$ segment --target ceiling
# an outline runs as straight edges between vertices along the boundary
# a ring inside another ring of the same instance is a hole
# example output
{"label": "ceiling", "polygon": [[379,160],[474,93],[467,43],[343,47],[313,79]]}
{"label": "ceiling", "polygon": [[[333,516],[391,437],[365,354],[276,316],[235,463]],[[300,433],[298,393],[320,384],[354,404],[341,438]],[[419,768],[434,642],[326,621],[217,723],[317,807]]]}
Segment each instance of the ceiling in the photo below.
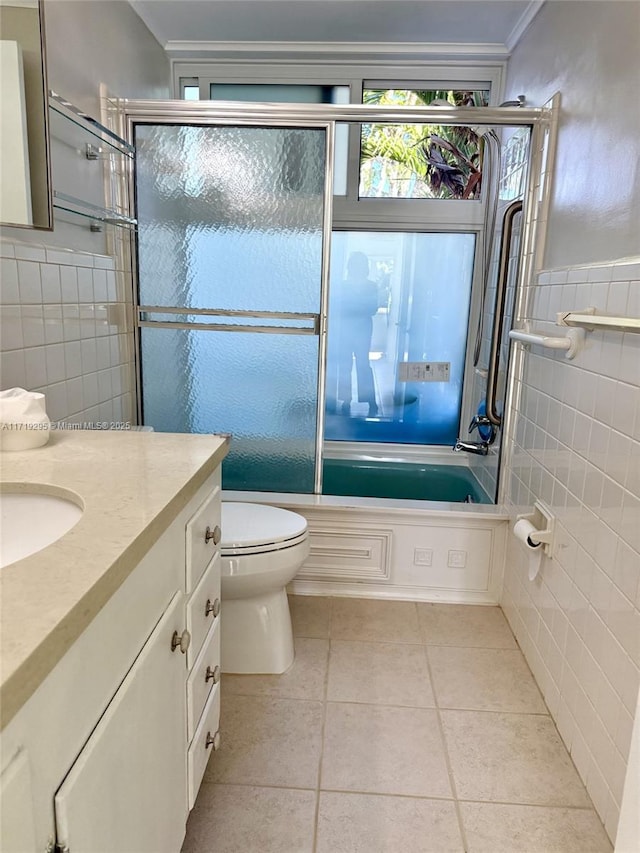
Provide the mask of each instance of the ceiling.
{"label": "ceiling", "polygon": [[232,56],[334,55],[387,58],[412,55],[421,58],[466,58],[505,59],[545,0],[128,0],[167,53],[175,57]]}

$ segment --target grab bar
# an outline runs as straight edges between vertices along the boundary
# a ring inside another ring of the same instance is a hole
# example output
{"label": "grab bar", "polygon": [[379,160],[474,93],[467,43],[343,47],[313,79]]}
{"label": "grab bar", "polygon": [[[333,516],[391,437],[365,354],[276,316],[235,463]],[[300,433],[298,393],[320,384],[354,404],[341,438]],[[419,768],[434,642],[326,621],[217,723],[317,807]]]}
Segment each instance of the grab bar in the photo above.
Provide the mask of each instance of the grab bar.
{"label": "grab bar", "polygon": [[496,401],[500,345],[503,325],[509,267],[509,256],[515,216],[524,209],[522,200],[516,200],[509,205],[504,214],[501,235],[501,247],[497,281],[497,288],[493,322],[487,381],[486,415],[494,426],[500,426],[502,419],[496,409]]}
{"label": "grab bar", "polygon": [[574,358],[580,350],[584,344],[585,333],[583,329],[569,329],[565,337],[548,336],[541,333],[535,333],[526,329],[522,330],[511,330],[509,333],[509,339],[525,344],[536,345],[550,349],[565,350],[565,357],[570,360]]}

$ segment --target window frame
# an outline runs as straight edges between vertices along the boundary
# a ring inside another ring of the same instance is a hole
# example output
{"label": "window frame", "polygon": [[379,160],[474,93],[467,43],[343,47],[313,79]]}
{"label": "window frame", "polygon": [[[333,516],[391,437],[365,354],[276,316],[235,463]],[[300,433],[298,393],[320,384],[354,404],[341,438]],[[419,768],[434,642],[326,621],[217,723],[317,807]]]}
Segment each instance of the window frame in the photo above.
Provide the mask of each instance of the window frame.
{"label": "window frame", "polygon": [[[172,60],[172,71],[174,96],[180,99],[185,82],[199,81],[201,100],[209,100],[211,83],[259,83],[279,85],[300,84],[349,87],[351,104],[361,104],[364,88],[428,88],[481,89],[489,92],[489,107],[498,104],[503,92],[505,63],[464,63],[449,64],[435,63],[395,64],[387,63],[350,65],[330,62],[322,63],[275,62],[197,61]],[[450,229],[460,225],[461,230],[480,230],[483,222],[483,201],[479,199],[359,199],[360,134],[352,131],[349,135],[347,163],[347,193],[333,198],[333,227],[345,228],[358,223],[359,227],[382,228],[391,219],[402,226],[423,230],[426,222],[429,227]]]}

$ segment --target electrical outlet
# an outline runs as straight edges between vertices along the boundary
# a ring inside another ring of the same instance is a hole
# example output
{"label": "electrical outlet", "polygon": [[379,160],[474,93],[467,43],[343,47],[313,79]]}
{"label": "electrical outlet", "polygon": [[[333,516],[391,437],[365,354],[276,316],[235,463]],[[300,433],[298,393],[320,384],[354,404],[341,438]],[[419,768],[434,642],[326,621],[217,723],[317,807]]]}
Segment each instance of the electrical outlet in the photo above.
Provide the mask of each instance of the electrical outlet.
{"label": "electrical outlet", "polygon": [[433,553],[434,552],[430,549],[415,548],[414,551],[414,565],[425,566],[432,566]]}
{"label": "electrical outlet", "polygon": [[457,568],[466,568],[467,552],[463,550],[449,550],[448,555],[448,567]]}

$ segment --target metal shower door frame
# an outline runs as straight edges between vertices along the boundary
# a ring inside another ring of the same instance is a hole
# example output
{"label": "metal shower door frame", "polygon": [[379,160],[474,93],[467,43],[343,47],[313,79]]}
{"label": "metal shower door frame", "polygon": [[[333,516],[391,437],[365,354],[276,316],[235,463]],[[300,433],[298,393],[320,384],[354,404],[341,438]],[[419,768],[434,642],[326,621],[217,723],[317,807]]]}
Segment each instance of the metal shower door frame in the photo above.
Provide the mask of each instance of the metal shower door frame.
{"label": "metal shower door frame", "polygon": [[[524,210],[520,271],[514,308],[514,322],[523,316],[530,284],[542,258],[549,193],[548,188],[553,162],[560,96],[556,95],[543,107],[457,107],[444,110],[437,107],[386,107],[357,104],[346,105],[249,103],[235,102],[113,99],[119,133],[132,144],[135,124],[163,124],[275,126],[326,128],[327,134],[327,168],[325,174],[320,316],[319,323],[318,393],[316,423],[316,467],[314,491],[321,495],[327,346],[328,286],[332,223],[335,128],[337,123],[425,123],[467,126],[529,127],[531,131],[531,156]],[[510,369],[507,384],[502,430],[501,457],[511,442],[511,411],[517,403],[519,362]],[[134,284],[133,298],[136,320],[134,327],[138,417],[141,413],[140,345],[137,262],[132,269]],[[133,167],[129,171],[131,216],[135,199]],[[506,487],[503,478],[499,477],[496,501],[502,503]]]}
{"label": "metal shower door frame", "polygon": [[[138,421],[142,420],[142,390],[140,329],[146,326],[195,329],[241,333],[261,333],[311,335],[318,337],[317,401],[316,408],[314,493],[319,494],[322,488],[322,463],[325,411],[325,383],[327,348],[328,285],[332,214],[335,132],[335,122],[294,120],[283,116],[263,119],[244,116],[232,117],[223,110],[216,109],[215,105],[194,115],[192,110],[185,110],[183,101],[153,101],[140,105],[136,102],[127,102],[125,114],[127,140],[134,144],[136,125],[147,125],[231,127],[318,129],[325,131],[325,168],[323,192],[323,214],[320,293],[320,309],[318,314],[298,312],[236,311],[220,309],[199,309],[141,305],[139,299],[138,240],[135,236],[132,266],[136,379],[136,398]],[[294,321],[300,321],[298,326],[282,326],[203,323],[191,323],[152,321],[147,320],[150,313],[202,316]],[[135,206],[135,171],[132,167],[130,174],[130,205]]]}

